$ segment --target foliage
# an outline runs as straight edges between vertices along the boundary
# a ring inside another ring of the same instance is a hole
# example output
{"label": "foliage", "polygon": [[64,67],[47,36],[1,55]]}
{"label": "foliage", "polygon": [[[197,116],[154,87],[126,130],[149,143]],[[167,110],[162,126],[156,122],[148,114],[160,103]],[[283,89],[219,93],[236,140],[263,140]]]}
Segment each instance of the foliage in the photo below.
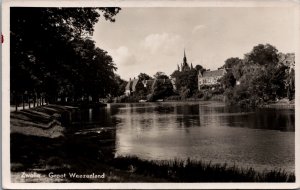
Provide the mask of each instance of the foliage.
{"label": "foliage", "polygon": [[142,80],[138,80],[137,84],[136,85],[136,90],[135,94],[141,96],[145,96],[149,93],[149,89],[148,89],[145,87],[144,86],[142,83]]}
{"label": "foliage", "polygon": [[236,80],[232,72],[227,72],[221,79],[220,81],[221,83],[225,88],[234,87],[236,83]]}
{"label": "foliage", "polygon": [[176,78],[176,87],[182,96],[182,99],[188,98],[189,97],[198,90],[198,72],[196,69],[192,69],[190,70],[178,72],[175,71],[172,76],[172,77]]}
{"label": "foliage", "polygon": [[167,97],[167,100],[170,101],[180,101],[181,100],[181,96],[177,95],[174,95]]}
{"label": "foliage", "polygon": [[156,99],[162,99],[166,97],[170,96],[174,94],[173,89],[172,83],[168,80],[160,79],[161,80],[156,80],[154,86],[153,90],[152,97],[148,99],[158,100]]}
{"label": "foliage", "polygon": [[[221,80],[226,89],[224,94],[226,101],[230,104],[238,104],[244,106],[260,106],[269,103],[288,96],[290,100],[293,98],[294,90],[294,74],[287,65],[279,64],[278,57],[278,50],[273,46],[268,44],[264,45],[260,44],[255,46],[250,53],[246,54],[244,59],[233,66],[231,72],[227,73]],[[239,81],[239,85],[234,85],[234,80]],[[227,60],[233,60],[236,58],[231,58]]]}
{"label": "foliage", "polygon": [[201,73],[206,70],[203,66],[199,65],[196,65],[195,68],[195,70],[199,72],[200,70]]}
{"label": "foliage", "polygon": [[152,176],[157,178],[164,179],[171,182],[295,182],[295,177],[294,173],[288,173],[279,169],[270,171],[259,172],[250,167],[251,168],[242,168],[235,165],[230,166],[226,163],[222,164],[214,164],[201,161],[197,161],[188,159],[184,161],[176,159],[175,160],[153,161],[142,160],[136,157],[118,157],[111,160],[110,165],[118,169],[122,170],[129,171],[135,174],[141,174],[145,176]]}
{"label": "foliage", "polygon": [[224,66],[223,64],[223,68],[229,69],[227,68],[233,68],[233,67],[242,63],[242,60],[240,58],[234,57],[236,58],[229,58],[226,60]]}
{"label": "foliage", "polygon": [[114,78],[114,82],[111,87],[111,95],[115,97],[122,96],[124,94],[126,85],[127,85],[127,82],[125,80],[121,79],[119,75],[115,74]]}
{"label": "foliage", "polygon": [[110,93],[108,88],[113,82],[115,68],[111,57],[103,50],[96,47],[93,41],[87,37],[94,32],[93,25],[98,22],[100,15],[110,21],[114,22],[114,16],[119,12],[120,8],[19,8],[15,7],[11,9],[11,89],[12,93],[17,94],[27,92],[40,94],[45,93],[48,99],[60,96],[67,96],[71,95],[73,99],[82,96],[91,96],[96,99],[100,96],[104,96]]}
{"label": "foliage", "polygon": [[292,69],[289,74],[286,82],[288,83],[286,85],[288,90],[287,92],[287,96],[289,100],[295,99],[295,71],[296,70]]}
{"label": "foliage", "polygon": [[253,48],[251,52],[245,55],[245,60],[247,64],[258,64],[264,66],[268,65],[272,65],[275,66],[278,62],[278,50],[273,46],[269,44],[263,45],[264,44],[259,44]]}
{"label": "foliage", "polygon": [[169,77],[163,72],[158,71],[154,76],[154,78],[159,79],[169,79]]}
{"label": "foliage", "polygon": [[184,86],[180,88],[179,94],[182,100],[183,100],[187,99],[190,95],[190,89],[185,86]]}
{"label": "foliage", "polygon": [[138,75],[138,79],[141,81],[145,80],[149,80],[153,78],[145,73],[141,73]]}

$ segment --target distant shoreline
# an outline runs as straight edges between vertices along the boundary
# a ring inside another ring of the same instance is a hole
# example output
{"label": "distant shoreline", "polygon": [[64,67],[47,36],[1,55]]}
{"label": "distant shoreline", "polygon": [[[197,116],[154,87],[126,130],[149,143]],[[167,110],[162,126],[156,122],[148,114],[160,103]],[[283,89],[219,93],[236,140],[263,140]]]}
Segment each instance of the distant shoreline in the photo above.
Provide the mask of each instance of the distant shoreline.
{"label": "distant shoreline", "polygon": [[[181,103],[188,102],[213,102],[222,104],[225,106],[238,106],[236,105],[229,105],[225,103],[227,102],[215,100],[211,100],[193,99],[187,99],[185,100],[169,100],[159,101],[147,102],[149,101],[143,102],[118,102],[108,103],[111,104],[128,104],[132,103],[136,104],[155,103],[170,103],[183,102]],[[276,102],[272,102],[259,106],[256,107],[259,108],[268,108],[285,109],[295,109],[295,105],[294,100],[290,101],[288,101],[284,98]]]}

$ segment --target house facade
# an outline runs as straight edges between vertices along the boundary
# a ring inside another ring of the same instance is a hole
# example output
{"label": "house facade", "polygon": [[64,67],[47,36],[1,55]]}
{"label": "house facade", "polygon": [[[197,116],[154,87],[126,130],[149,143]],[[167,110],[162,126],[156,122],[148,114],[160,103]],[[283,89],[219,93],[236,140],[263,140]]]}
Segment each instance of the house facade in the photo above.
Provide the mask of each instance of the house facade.
{"label": "house facade", "polygon": [[215,85],[220,84],[219,80],[227,73],[226,69],[217,69],[219,70],[209,71],[204,71],[203,73],[199,72],[198,77],[198,90],[202,90],[200,89],[204,86],[211,86]]}

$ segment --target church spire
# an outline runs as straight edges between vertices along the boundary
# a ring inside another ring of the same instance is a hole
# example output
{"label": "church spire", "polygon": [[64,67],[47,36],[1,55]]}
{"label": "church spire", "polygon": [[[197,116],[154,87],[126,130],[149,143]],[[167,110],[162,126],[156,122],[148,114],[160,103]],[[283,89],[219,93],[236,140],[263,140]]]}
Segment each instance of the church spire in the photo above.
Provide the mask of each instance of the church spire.
{"label": "church spire", "polygon": [[183,64],[186,65],[187,64],[187,60],[185,50],[184,48],[184,53]]}

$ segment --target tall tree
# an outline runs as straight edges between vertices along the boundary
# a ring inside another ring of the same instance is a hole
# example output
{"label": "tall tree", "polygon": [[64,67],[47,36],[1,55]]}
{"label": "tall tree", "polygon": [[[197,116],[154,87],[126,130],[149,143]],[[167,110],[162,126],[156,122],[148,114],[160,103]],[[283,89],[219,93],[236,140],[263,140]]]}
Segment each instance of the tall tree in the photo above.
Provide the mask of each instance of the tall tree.
{"label": "tall tree", "polygon": [[230,68],[231,69],[239,64],[242,64],[242,60],[240,58],[236,57],[234,58],[227,58],[229,59],[225,60],[225,64],[221,67],[223,68],[227,68],[226,69]]}
{"label": "tall tree", "polygon": [[227,72],[221,79],[220,81],[222,85],[226,88],[234,87],[236,83],[236,80],[232,72]]}
{"label": "tall tree", "polygon": [[161,71],[157,72],[154,76],[154,78],[159,79],[169,79],[169,77],[163,72],[159,72]]}
{"label": "tall tree", "polygon": [[153,78],[145,73],[141,73],[138,75],[138,79],[142,81],[144,80],[148,80]]}
{"label": "tall tree", "polygon": [[[36,93],[46,92],[47,96],[54,98],[57,95],[62,94],[79,93],[80,90],[74,91],[75,86],[80,84],[79,80],[80,78],[78,69],[82,67],[81,62],[84,57],[84,52],[78,53],[77,48],[75,44],[79,41],[85,41],[87,48],[93,51],[95,45],[84,39],[94,32],[93,25],[98,22],[100,15],[112,22],[114,21],[114,16],[119,12],[120,8],[28,8],[21,8],[13,7],[11,10],[11,37],[11,92],[15,94],[22,93],[29,91]],[[102,64],[106,64],[104,61]]]}
{"label": "tall tree", "polygon": [[273,46],[269,44],[263,45],[264,44],[259,44],[253,48],[251,52],[245,55],[245,62],[248,64],[257,64],[265,66],[275,66],[278,62],[278,50]]}

